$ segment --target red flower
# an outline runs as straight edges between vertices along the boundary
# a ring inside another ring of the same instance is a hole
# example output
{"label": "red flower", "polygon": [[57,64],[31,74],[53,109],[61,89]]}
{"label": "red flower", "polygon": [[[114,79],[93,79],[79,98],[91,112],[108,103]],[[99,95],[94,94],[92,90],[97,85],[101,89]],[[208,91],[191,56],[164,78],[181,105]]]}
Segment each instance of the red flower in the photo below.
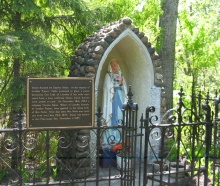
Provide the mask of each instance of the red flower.
{"label": "red flower", "polygon": [[117,144],[119,145],[115,145],[113,148],[113,151],[116,152],[122,150],[122,144]]}
{"label": "red flower", "polygon": [[[122,143],[118,144],[113,147],[113,151],[115,152],[123,150],[122,149]],[[125,140],[124,145],[129,145],[130,143],[131,142],[126,142]]]}

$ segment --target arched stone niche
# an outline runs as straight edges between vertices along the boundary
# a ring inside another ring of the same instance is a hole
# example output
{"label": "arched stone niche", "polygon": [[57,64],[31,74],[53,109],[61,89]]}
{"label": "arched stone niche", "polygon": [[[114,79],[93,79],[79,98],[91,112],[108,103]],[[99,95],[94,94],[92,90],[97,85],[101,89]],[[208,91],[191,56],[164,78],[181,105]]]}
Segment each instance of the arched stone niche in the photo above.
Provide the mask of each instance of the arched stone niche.
{"label": "arched stone niche", "polygon": [[[138,28],[132,24],[132,20],[129,18],[124,18],[109,25],[105,26],[87,38],[77,49],[73,58],[71,70],[69,76],[72,77],[95,77],[95,112],[97,111],[97,107],[102,106],[104,78],[107,72],[109,63],[111,59],[119,59],[120,67],[128,87],[130,84],[133,95],[133,101],[138,104],[139,109],[138,116],[138,122],[141,117],[141,113],[145,113],[146,107],[151,106],[156,106],[156,114],[160,120],[161,114],[165,113],[165,98],[163,97],[164,93],[163,86],[164,88],[161,61],[156,53],[154,48],[148,38],[143,32],[140,32]],[[159,152],[160,145],[158,140],[152,139],[152,144],[154,145],[155,151]],[[137,155],[141,154],[137,148]],[[154,132],[158,134],[158,131],[152,131]]]}
{"label": "arched stone niche", "polygon": [[[123,18],[123,19],[103,27],[99,30],[90,36],[77,48],[73,57],[71,70],[69,76],[72,77],[91,77],[95,78],[95,100],[96,112],[98,106],[102,106],[103,88],[104,78],[107,72],[109,63],[111,59],[118,59],[120,62],[120,67],[125,79],[127,86],[131,85],[131,89],[133,94],[133,101],[138,104],[139,109],[138,116],[138,122],[141,117],[141,113],[145,113],[146,107],[151,106],[155,106],[157,112],[155,113],[159,118],[165,111],[165,100],[163,96],[163,79],[161,63],[159,57],[155,52],[154,48],[149,41],[147,36],[132,24],[132,20],[129,18]],[[94,156],[90,154],[90,149],[95,149],[95,142],[98,138],[94,135],[90,136],[90,130],[71,130],[66,132],[65,135],[70,140],[74,138],[74,143],[65,151],[59,147],[58,154],[59,158],[72,156],[71,157],[62,159],[62,164],[73,169],[75,172],[75,167],[78,167],[76,178],[83,178],[91,174],[91,170],[90,161],[83,161],[88,160],[88,156]],[[158,138],[159,131],[152,131],[152,145],[155,151],[159,154],[160,148],[160,142]],[[92,137],[92,144],[89,145],[82,149],[75,146],[75,144],[85,143],[84,139]],[[137,148],[137,158],[140,152]],[[151,158],[151,151],[147,156]],[[84,162],[82,166],[81,160]]]}
{"label": "arched stone niche", "polygon": [[[147,36],[132,24],[132,20],[129,18],[124,18],[105,27],[103,27],[85,40],[77,49],[73,58],[70,76],[75,77],[95,77],[95,106],[97,111],[97,106],[102,106],[103,88],[104,78],[108,68],[109,63],[111,59],[118,59],[120,63],[120,67],[126,81],[127,85],[131,85],[134,96],[133,97],[134,102],[138,103],[139,109],[141,111],[139,115],[144,112],[147,106],[152,105],[152,97],[154,97],[154,93],[151,89],[159,88],[163,91],[163,79],[161,63],[159,57],[156,53]],[[161,114],[165,111],[165,100],[161,92],[159,102],[160,100],[159,109]]]}
{"label": "arched stone niche", "polygon": [[[141,113],[145,113],[146,107],[151,106],[156,106],[156,114],[160,120],[161,114],[165,113],[165,100],[163,90],[163,85],[164,87],[161,63],[159,57],[156,53],[154,48],[148,38],[143,32],[140,32],[138,28],[132,24],[132,20],[129,18],[124,18],[102,28],[90,36],[77,48],[73,57],[71,70],[69,76],[74,77],[91,77],[95,78],[95,112],[97,111],[97,107],[102,106],[103,88],[104,78],[107,72],[109,63],[111,59],[118,59],[120,63],[120,67],[128,87],[130,84],[133,95],[133,101],[138,104],[139,109],[138,116],[138,122],[141,117]],[[160,141],[152,138],[151,142],[154,149],[159,155],[160,149]],[[84,158],[84,153],[76,149],[77,157]],[[150,161],[152,161],[151,156],[152,150],[148,155]],[[137,158],[140,152],[137,148]],[[92,141],[95,142],[97,139],[93,137]],[[153,133],[160,134],[157,130]],[[80,142],[80,137],[75,139]],[[91,145],[90,149],[94,149]],[[156,138],[158,136],[152,135]],[[78,136],[78,133],[74,134]]]}
{"label": "arched stone niche", "polygon": [[140,111],[145,109],[143,108],[150,104],[150,96],[145,96],[150,94],[151,87],[154,85],[154,74],[153,65],[149,54],[147,49],[138,37],[128,28],[123,32],[121,33],[119,37],[112,42],[105,52],[99,64],[99,68],[98,68],[96,76],[95,85],[97,92],[97,106],[102,105],[102,101],[103,93],[102,89],[103,85],[103,81],[107,71],[109,63],[111,59],[118,59],[120,64],[121,69],[127,84],[132,86],[132,91],[134,95],[133,100],[138,103]]}

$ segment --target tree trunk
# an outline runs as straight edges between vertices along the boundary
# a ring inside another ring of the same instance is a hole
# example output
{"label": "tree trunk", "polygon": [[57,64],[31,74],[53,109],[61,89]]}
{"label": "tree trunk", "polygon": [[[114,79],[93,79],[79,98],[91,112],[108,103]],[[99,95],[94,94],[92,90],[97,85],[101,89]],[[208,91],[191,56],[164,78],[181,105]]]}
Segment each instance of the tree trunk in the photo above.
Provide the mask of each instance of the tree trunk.
{"label": "tree trunk", "polygon": [[[15,97],[14,96],[13,101],[11,107],[9,123],[10,126],[8,127],[13,127],[15,120],[15,116],[17,110],[18,113],[18,110],[16,109],[18,102],[17,103],[17,98]],[[15,82],[17,78],[20,78],[20,62],[19,58],[15,58],[14,60],[13,67],[13,72],[14,76],[13,77],[13,81]],[[12,155],[11,166],[13,168],[17,168],[19,160],[19,157],[20,159],[18,152],[19,152],[18,145],[16,149],[12,151]],[[15,142],[17,142],[16,140]]]}
{"label": "tree trunk", "polygon": [[[11,98],[12,100],[10,112],[9,116],[9,120],[8,127],[13,127],[14,123],[15,115],[16,112],[18,112],[18,102],[19,98],[16,97],[16,95]],[[15,85],[18,80],[20,77],[20,59],[18,58],[14,58],[13,65],[13,72],[12,85]]]}
{"label": "tree trunk", "polygon": [[173,107],[173,86],[174,74],[175,54],[176,30],[177,19],[178,15],[178,6],[179,0],[161,0],[162,7],[163,13],[160,18],[160,22],[159,26],[161,27],[162,33],[159,39],[160,47],[158,52],[160,56],[162,64],[164,77],[165,88],[166,108],[169,109]]}

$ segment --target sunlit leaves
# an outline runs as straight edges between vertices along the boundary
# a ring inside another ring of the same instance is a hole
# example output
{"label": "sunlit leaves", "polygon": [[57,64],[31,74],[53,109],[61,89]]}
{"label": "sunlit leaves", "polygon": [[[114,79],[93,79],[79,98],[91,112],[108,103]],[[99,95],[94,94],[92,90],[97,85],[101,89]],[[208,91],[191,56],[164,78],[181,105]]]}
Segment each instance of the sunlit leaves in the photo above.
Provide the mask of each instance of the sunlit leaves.
{"label": "sunlit leaves", "polygon": [[21,42],[17,36],[15,36],[8,34],[3,34],[5,35],[0,35],[0,47],[1,45],[0,52],[1,60],[2,60],[7,57],[13,55],[11,56],[17,57],[22,56],[22,51],[20,50],[20,46]]}
{"label": "sunlit leaves", "polygon": [[125,17],[130,17],[133,21],[134,25],[141,29],[140,31],[142,31],[147,34],[153,44],[156,45],[156,40],[159,34],[160,30],[158,26],[160,13],[161,14],[162,13],[160,4],[160,0],[106,0],[86,0],[86,1],[89,5],[90,8],[93,8],[100,11],[97,12],[99,13],[97,19],[99,19],[103,25],[106,23],[110,23],[118,20]]}
{"label": "sunlit leaves", "polygon": [[179,15],[179,22],[177,42],[176,65],[176,81],[178,85],[182,80],[186,81],[187,78],[183,78],[183,76],[187,75],[191,76],[189,83],[193,81],[196,83],[196,86],[206,90],[210,88],[215,87],[219,84],[213,79],[218,79],[218,73],[215,69],[219,68],[220,47],[219,42],[220,36],[219,38],[220,31],[217,25],[218,25],[220,16],[219,12],[220,8],[220,4],[218,2],[211,0],[196,1],[182,0],[180,4]]}
{"label": "sunlit leaves", "polygon": [[[90,34],[98,28],[95,23],[93,14],[82,0],[78,0],[12,0],[0,0],[0,16],[2,20],[0,30],[0,68],[0,104],[7,108],[3,110],[11,110],[15,109],[15,105],[20,105],[21,101],[25,102],[24,94],[25,96],[26,76],[37,77],[56,77],[67,76],[69,71],[72,56],[76,47],[84,40],[86,36]],[[1,115],[1,107],[0,109],[0,117]],[[12,105],[13,109],[10,108]]]}

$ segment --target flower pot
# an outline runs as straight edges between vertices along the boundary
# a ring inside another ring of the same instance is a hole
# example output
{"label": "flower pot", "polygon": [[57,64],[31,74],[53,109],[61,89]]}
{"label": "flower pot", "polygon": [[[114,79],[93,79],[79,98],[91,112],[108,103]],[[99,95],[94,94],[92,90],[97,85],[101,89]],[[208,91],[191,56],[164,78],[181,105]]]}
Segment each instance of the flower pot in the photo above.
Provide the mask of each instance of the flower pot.
{"label": "flower pot", "polygon": [[[185,172],[183,172],[185,169],[185,165],[184,164],[180,162],[177,164],[177,162],[171,162],[170,165],[170,172],[177,172],[177,177],[180,178],[184,177],[185,176]],[[173,173],[169,176],[173,177],[176,177],[176,173]]]}
{"label": "flower pot", "polygon": [[117,163],[117,167],[120,171],[121,169],[122,164],[123,166],[123,170],[130,170],[131,168],[131,158],[126,157],[122,157],[118,155],[116,155]]}
{"label": "flower pot", "polygon": [[[160,160],[155,160],[157,161],[153,161],[152,164],[152,171],[155,172],[160,172],[160,170],[165,171],[169,170],[168,169],[168,164],[164,162],[163,162]],[[162,170],[161,168],[162,165]]]}
{"label": "flower pot", "polygon": [[104,168],[112,167],[116,167],[116,153],[113,151],[111,150],[113,149],[105,148],[100,150],[99,165]]}

